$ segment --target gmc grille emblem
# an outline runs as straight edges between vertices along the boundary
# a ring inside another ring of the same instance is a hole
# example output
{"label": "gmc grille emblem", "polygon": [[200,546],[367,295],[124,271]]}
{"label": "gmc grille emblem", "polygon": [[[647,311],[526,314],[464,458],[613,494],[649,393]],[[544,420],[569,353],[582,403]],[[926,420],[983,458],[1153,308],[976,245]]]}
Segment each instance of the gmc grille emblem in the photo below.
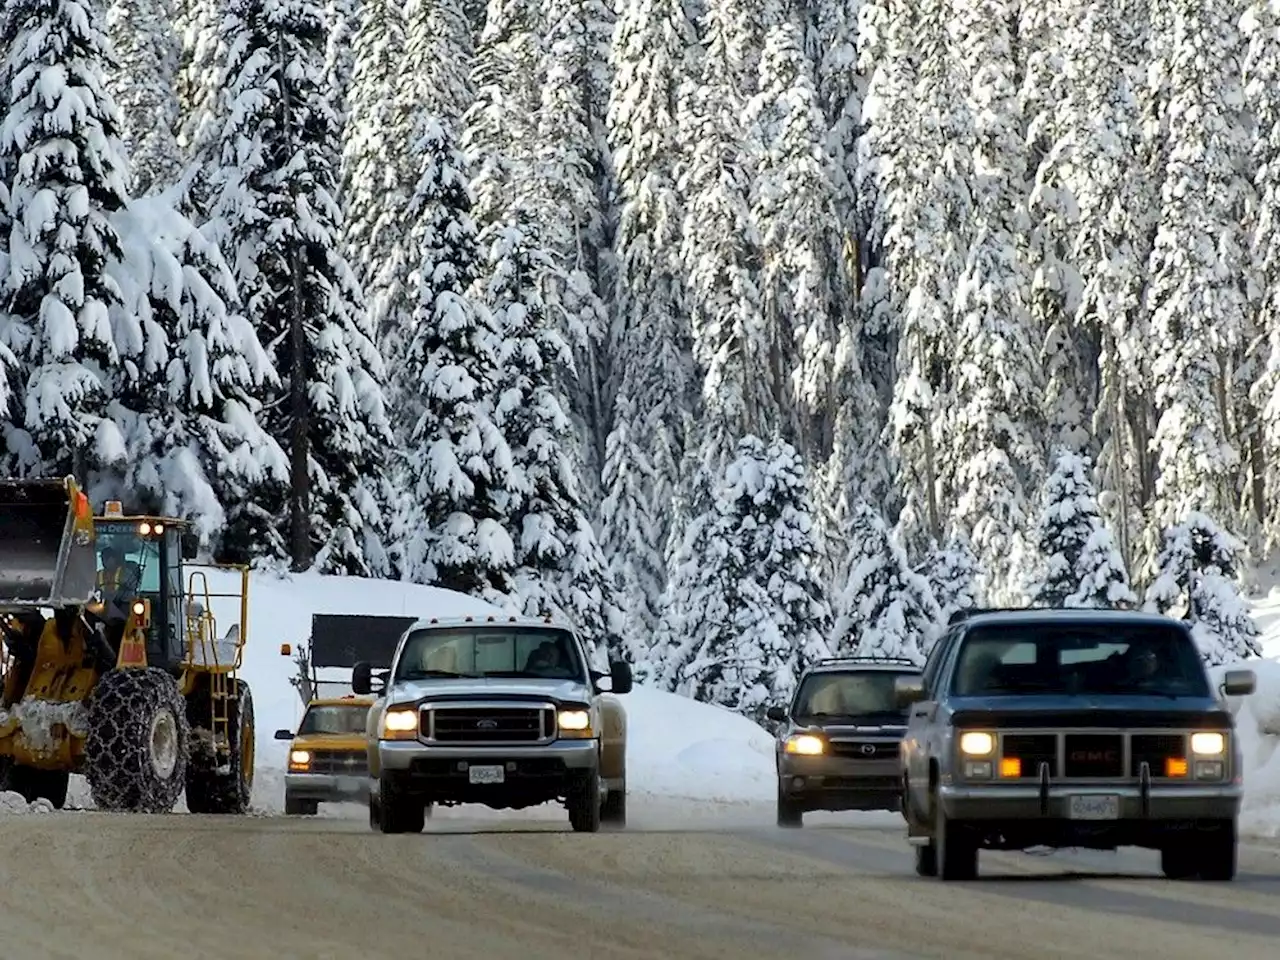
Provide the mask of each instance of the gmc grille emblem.
{"label": "gmc grille emblem", "polygon": [[497,721],[490,719],[483,719],[476,722],[477,729],[496,729],[498,725]]}
{"label": "gmc grille emblem", "polygon": [[1097,751],[1081,750],[1072,752],[1071,759],[1076,762],[1093,763],[1100,762],[1115,763],[1118,759],[1118,753],[1114,750]]}

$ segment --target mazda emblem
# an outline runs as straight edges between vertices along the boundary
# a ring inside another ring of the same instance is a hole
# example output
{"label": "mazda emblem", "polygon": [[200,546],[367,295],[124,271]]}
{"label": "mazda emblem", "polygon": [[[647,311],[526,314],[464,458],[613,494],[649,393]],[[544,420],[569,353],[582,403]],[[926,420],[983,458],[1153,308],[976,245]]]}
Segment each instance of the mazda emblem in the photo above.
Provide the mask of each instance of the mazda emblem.
{"label": "mazda emblem", "polygon": [[480,729],[494,729],[498,726],[497,721],[490,719],[484,719],[477,721],[476,726]]}
{"label": "mazda emblem", "polygon": [[863,744],[861,747],[862,754],[866,756],[870,756],[874,754],[876,750],[875,744]]}

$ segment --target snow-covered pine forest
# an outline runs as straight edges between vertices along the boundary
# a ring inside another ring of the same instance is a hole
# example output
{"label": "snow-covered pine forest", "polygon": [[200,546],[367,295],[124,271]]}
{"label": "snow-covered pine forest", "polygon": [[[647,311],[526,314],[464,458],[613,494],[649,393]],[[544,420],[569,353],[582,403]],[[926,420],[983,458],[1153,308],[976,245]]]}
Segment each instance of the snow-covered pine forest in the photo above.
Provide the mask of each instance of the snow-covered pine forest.
{"label": "snow-covered pine forest", "polygon": [[437,583],[527,611],[569,616],[597,648],[628,655],[651,682],[756,715],[789,690],[808,659],[852,650],[921,658],[952,611],[976,604],[1141,605],[1190,617],[1210,662],[1257,652],[1240,580],[1280,532],[1280,0],[754,0],[4,0],[0,143],[0,469],[13,476],[79,474],[95,497],[193,518],[208,551],[265,565]]}

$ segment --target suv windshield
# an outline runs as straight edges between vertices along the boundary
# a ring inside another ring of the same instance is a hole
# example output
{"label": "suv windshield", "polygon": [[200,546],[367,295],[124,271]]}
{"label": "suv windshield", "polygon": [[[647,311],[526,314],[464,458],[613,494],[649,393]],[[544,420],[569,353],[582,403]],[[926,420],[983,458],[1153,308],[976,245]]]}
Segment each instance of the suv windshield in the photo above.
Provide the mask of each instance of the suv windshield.
{"label": "suv windshield", "polygon": [[555,627],[518,626],[469,626],[464,628],[426,628],[410,634],[405,640],[395,673],[395,681],[451,676],[562,679],[587,681],[586,671],[572,635]]}
{"label": "suv windshield", "polygon": [[898,706],[895,699],[895,679],[899,676],[917,674],[887,670],[869,670],[856,672],[827,671],[810,674],[803,682],[797,694],[792,712],[793,717],[815,717],[828,716],[857,717],[874,715],[906,717],[906,709]]}
{"label": "suv windshield", "polygon": [[954,676],[952,693],[958,696],[998,697],[1041,694],[1060,695],[1124,695],[1209,696],[1209,689],[1197,647],[1182,629],[1172,626],[1116,622],[1104,624],[1038,623],[981,624],[972,628],[962,643]]}
{"label": "suv windshield", "polygon": [[298,731],[298,735],[330,734],[334,735],[357,734],[365,733],[369,705],[361,703],[349,705],[319,705],[310,707],[303,718]]}

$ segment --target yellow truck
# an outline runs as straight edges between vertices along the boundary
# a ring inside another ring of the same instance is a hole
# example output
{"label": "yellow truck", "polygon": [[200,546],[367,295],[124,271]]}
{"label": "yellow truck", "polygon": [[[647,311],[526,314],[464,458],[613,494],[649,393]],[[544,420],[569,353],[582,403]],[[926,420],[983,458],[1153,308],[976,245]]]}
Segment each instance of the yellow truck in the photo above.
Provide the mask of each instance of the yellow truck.
{"label": "yellow truck", "polygon": [[315,815],[321,802],[367,802],[368,782],[365,729],[372,698],[348,696],[312,699],[307,706],[296,733],[283,729],[276,732],[276,739],[290,741],[285,784],[285,815]]}

